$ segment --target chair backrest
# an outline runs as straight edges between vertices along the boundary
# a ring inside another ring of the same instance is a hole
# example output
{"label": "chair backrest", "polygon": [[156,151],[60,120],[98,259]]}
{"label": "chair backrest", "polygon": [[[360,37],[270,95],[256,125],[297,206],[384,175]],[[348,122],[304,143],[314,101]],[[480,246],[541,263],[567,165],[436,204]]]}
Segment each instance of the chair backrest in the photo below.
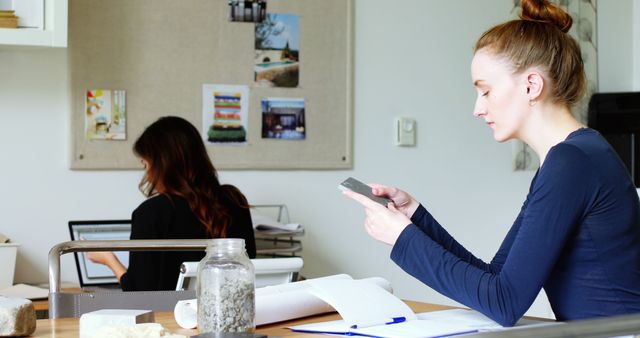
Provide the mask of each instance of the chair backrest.
{"label": "chair backrest", "polygon": [[[250,259],[254,266],[255,274],[255,287],[257,288],[272,285],[282,284],[292,282],[295,274],[303,267],[303,259],[299,257],[287,257],[285,258],[262,258]],[[198,262],[184,262],[181,267],[176,287],[176,291],[189,290],[194,290],[196,286],[197,270]]]}
{"label": "chair backrest", "polygon": [[87,312],[106,308],[129,309],[146,309],[156,311],[172,311],[177,301],[181,300],[192,299],[196,297],[194,290],[176,291],[144,291],[126,292],[116,291],[87,293],[65,292],[60,289],[60,256],[65,253],[74,252],[101,251],[153,251],[176,250],[205,251],[209,240],[186,239],[184,240],[127,240],[91,241],[87,240],[66,242],[55,245],[49,252],[49,318],[78,317]]}

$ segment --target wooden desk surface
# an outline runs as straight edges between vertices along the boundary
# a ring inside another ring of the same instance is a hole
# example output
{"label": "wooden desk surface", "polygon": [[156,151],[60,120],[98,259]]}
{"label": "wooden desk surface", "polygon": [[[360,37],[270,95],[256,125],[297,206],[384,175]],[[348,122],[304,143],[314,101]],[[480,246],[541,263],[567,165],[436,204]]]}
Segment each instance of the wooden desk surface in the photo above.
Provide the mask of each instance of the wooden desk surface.
{"label": "wooden desk surface", "polygon": [[[318,315],[295,320],[266,325],[258,326],[256,331],[270,336],[289,337],[303,337],[307,338],[316,337],[326,337],[326,335],[293,332],[287,328],[288,326],[340,319],[340,316],[336,313],[329,313],[331,314]],[[43,319],[37,320],[36,332],[30,337],[40,337],[75,338],[79,337],[79,318],[64,318],[62,319]],[[198,334],[198,330],[189,330],[180,328],[174,318],[173,313],[165,312],[154,313],[156,322],[161,324],[168,330],[176,334],[186,335],[187,337]],[[448,309],[453,308],[449,306],[438,305],[409,301],[405,302],[417,313]]]}
{"label": "wooden desk surface", "polygon": [[39,299],[37,300],[33,300],[32,303],[36,311],[47,311],[48,309],[48,299]]}

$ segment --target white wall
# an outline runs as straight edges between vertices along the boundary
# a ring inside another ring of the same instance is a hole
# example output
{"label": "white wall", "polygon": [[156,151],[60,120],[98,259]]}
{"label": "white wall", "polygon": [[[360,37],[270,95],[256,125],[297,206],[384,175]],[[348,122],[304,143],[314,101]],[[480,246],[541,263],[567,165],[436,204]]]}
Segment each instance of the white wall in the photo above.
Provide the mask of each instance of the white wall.
{"label": "white wall", "polygon": [[634,87],[634,82],[640,81],[637,77],[633,78],[634,68],[640,67],[640,57],[634,57],[634,52],[640,48],[640,35],[633,35],[634,25],[638,25],[639,15],[634,21],[634,7],[640,7],[640,0],[599,0],[597,4],[598,14],[598,34],[597,39],[598,53],[599,92],[610,92],[631,91]]}
{"label": "white wall", "polygon": [[[362,227],[363,211],[356,203],[342,197],[336,188],[337,183],[348,176],[395,185],[409,190],[428,207],[456,238],[481,258],[490,259],[514,219],[527,192],[533,172],[511,172],[511,146],[496,143],[487,127],[471,115],[475,94],[470,81],[469,68],[473,44],[482,31],[508,17],[511,0],[487,1],[450,0],[446,1],[411,0],[402,2],[402,7],[389,0],[355,0],[355,110],[354,169],[346,171],[221,171],[221,180],[239,186],[253,204],[286,203],[293,219],[305,225],[307,230],[303,240],[305,265],[303,273],[307,278],[346,272],[355,277],[381,276],[391,281],[397,295],[403,298],[439,303],[452,303],[403,272],[388,259],[390,248],[369,238]],[[21,244],[15,282],[46,282],[47,252],[53,244],[68,240],[67,221],[73,219],[127,218],[144,197],[136,190],[141,171],[72,171],[68,170],[69,144],[69,98],[66,51],[58,49],[0,50],[0,153],[3,157],[0,169],[0,186],[3,192],[0,202],[0,232]],[[399,115],[417,118],[418,124],[418,147],[399,148],[392,145],[392,119]],[[72,257],[66,254],[62,261],[63,280],[76,281]],[[537,303],[532,314],[545,315],[549,313],[547,304]]]}

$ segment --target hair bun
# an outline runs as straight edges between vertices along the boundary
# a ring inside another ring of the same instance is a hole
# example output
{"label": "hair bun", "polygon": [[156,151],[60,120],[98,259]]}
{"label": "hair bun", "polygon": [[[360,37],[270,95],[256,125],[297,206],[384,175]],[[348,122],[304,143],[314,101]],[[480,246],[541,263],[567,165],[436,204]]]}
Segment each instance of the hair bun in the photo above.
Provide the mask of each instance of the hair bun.
{"label": "hair bun", "polygon": [[521,0],[522,13],[519,17],[523,20],[545,22],[550,23],[554,25],[563,32],[568,32],[572,25],[573,21],[570,15],[563,10],[563,9],[547,0]]}

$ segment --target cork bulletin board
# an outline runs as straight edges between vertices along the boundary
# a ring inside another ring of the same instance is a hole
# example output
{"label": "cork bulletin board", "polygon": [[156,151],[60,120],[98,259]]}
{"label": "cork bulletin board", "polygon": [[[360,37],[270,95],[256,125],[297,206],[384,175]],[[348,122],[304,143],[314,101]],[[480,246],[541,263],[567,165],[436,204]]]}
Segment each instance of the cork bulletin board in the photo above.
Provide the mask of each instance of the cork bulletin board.
{"label": "cork bulletin board", "polygon": [[[248,87],[246,138],[244,143],[206,144],[211,157],[217,169],[344,169],[352,166],[352,0],[267,0],[267,13],[286,13],[299,17],[299,70],[297,84],[292,87],[269,87],[256,81],[256,23],[231,21],[229,0],[69,0],[69,60],[71,91],[71,169],[136,169],[142,166],[131,150],[133,144],[145,127],[161,116],[174,115],[184,117],[203,131],[203,85],[211,84]],[[127,135],[115,140],[95,139],[87,136],[88,90],[105,89],[125,92],[121,102],[126,118],[122,133]],[[265,98],[293,98],[304,102],[304,139],[265,138],[263,111]]]}

